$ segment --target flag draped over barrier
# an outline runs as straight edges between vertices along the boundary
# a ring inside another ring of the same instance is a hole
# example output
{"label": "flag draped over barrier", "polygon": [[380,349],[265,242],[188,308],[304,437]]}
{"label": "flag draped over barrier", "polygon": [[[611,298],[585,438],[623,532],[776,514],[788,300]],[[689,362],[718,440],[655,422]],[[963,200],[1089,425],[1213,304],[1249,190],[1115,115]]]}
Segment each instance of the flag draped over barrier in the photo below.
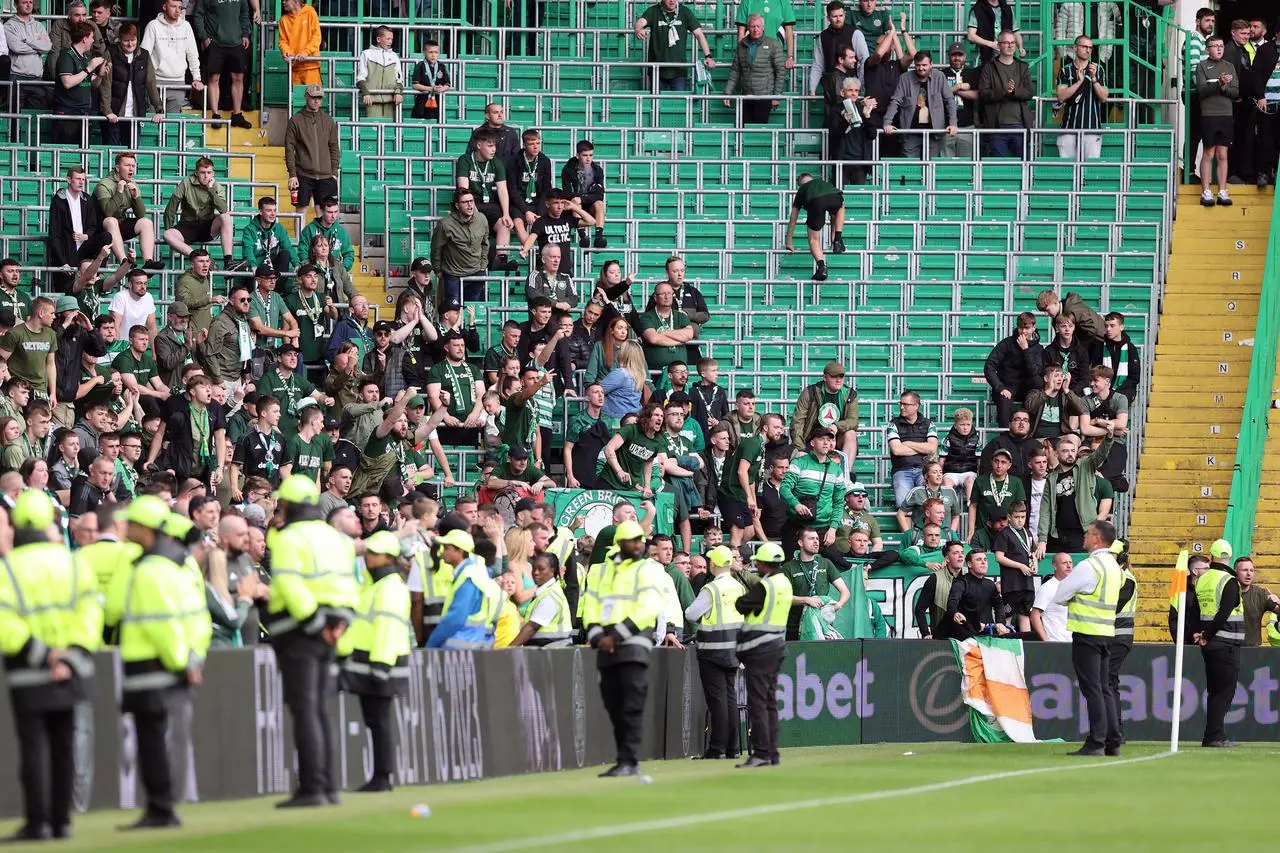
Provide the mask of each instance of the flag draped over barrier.
{"label": "flag draped over barrier", "polygon": [[981,636],[961,641],[951,641],[960,668],[962,697],[969,710],[970,725],[975,741],[982,743],[1014,742],[1019,743],[1037,743],[1033,730],[1031,704],[1024,673],[1023,645],[1021,640]]}

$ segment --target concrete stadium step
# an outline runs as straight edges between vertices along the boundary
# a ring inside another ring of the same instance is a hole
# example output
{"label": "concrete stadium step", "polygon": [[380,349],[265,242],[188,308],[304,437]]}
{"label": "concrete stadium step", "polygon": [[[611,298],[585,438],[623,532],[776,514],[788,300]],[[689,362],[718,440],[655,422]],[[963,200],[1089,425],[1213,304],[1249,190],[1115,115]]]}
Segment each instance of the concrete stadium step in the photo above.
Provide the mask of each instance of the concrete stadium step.
{"label": "concrete stadium step", "polygon": [[1128,531],[1132,562],[1140,583],[1137,639],[1151,641],[1167,641],[1167,583],[1181,545],[1200,551],[1221,535],[1227,508],[1243,402],[1254,348],[1240,344],[1253,336],[1271,218],[1272,197],[1243,186],[1231,208],[1201,208],[1196,188],[1180,188],[1157,345],[1152,356],[1152,376],[1139,473]]}

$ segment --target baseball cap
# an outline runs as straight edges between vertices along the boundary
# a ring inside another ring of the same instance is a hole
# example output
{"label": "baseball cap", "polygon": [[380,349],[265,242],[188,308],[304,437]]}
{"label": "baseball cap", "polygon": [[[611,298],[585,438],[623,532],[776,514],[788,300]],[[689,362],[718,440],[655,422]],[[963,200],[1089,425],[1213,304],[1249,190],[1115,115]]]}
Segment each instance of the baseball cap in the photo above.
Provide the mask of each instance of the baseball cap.
{"label": "baseball cap", "polygon": [[179,301],[173,301],[168,308],[168,313],[170,316],[185,317],[190,317],[190,311],[185,302]]}
{"label": "baseball cap", "polygon": [[820,437],[826,437],[835,438],[838,434],[835,428],[830,426],[817,426],[811,430],[807,438],[808,442]]}
{"label": "baseball cap", "polygon": [[318,268],[314,265],[309,263],[304,263],[297,268],[295,272],[295,277],[298,277],[319,272]]}
{"label": "baseball cap", "polygon": [[1008,449],[1000,448],[993,452],[992,457],[993,459],[998,456],[1003,456],[1011,462],[1014,460],[1012,454]]}
{"label": "baseball cap", "polygon": [[270,263],[261,263],[256,269],[254,274],[256,278],[278,278],[278,273]]}
{"label": "baseball cap", "polygon": [[517,444],[510,447],[508,454],[508,459],[529,459],[529,451],[522,445]]}
{"label": "baseball cap", "polygon": [[305,89],[305,95],[309,97],[324,97],[324,88],[319,84],[308,84]]}
{"label": "baseball cap", "polygon": [[948,50],[948,56],[954,55],[956,54],[967,55],[967,49],[964,43],[958,41],[953,43],[952,43]]}
{"label": "baseball cap", "polygon": [[297,353],[301,351],[296,346],[291,343],[284,343],[275,350],[277,357],[290,353]]}
{"label": "baseball cap", "polygon": [[440,306],[439,311],[441,314],[452,311],[461,311],[462,307],[460,303],[455,300],[447,300]]}
{"label": "baseball cap", "polygon": [[390,321],[382,320],[375,323],[373,327],[373,333],[383,332],[390,333],[395,330],[395,324]]}
{"label": "baseball cap", "polygon": [[432,267],[427,257],[418,257],[413,260],[410,267],[410,272],[432,272]]}
{"label": "baseball cap", "polygon": [[336,417],[328,416],[324,420],[323,427],[326,431],[331,430],[340,429],[340,422]]}
{"label": "baseball cap", "polygon": [[709,562],[713,565],[719,567],[730,565],[733,559],[733,553],[731,549],[726,546],[722,545],[714,548],[707,552],[706,556]]}
{"label": "baseball cap", "polygon": [[987,519],[990,521],[998,521],[1007,520],[1008,514],[1006,510],[1003,507],[997,506],[987,512]]}
{"label": "baseball cap", "polygon": [[823,371],[823,376],[836,377],[843,377],[846,373],[844,366],[837,362],[832,361],[826,364]]}
{"label": "baseball cap", "polygon": [[410,409],[421,408],[425,408],[426,402],[424,398],[420,395],[414,395],[409,401],[406,407]]}
{"label": "baseball cap", "polygon": [[847,492],[846,496],[855,495],[868,496],[868,488],[863,484],[854,482]]}

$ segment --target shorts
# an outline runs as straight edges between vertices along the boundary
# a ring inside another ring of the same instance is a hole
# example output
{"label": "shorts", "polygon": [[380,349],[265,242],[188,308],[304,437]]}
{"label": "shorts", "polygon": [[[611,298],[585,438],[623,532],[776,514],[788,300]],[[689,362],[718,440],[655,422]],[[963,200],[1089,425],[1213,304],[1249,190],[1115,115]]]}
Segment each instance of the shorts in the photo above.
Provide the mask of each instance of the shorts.
{"label": "shorts", "polygon": [[842,192],[837,194],[824,196],[813,200],[804,208],[807,215],[806,228],[810,231],[821,231],[825,226],[827,213],[833,214],[844,207],[844,201]]}
{"label": "shorts", "polygon": [[590,212],[592,206],[598,202],[603,202],[604,198],[604,193],[589,193],[580,196],[580,205],[585,211]]}
{"label": "shorts", "polygon": [[1201,140],[1206,148],[1222,146],[1231,146],[1234,142],[1234,120],[1232,116],[1201,116],[1200,122]]}
{"label": "shorts", "polygon": [[212,231],[213,220],[203,222],[189,221],[180,221],[176,228],[187,245],[213,242],[214,238]]}
{"label": "shorts", "polygon": [[297,191],[298,199],[296,207],[307,207],[314,199],[317,203],[329,198],[337,198],[339,189],[337,179],[332,177],[322,178],[309,177],[299,174],[297,177],[299,186]]}
{"label": "shorts", "polygon": [[753,517],[747,504],[723,493],[718,496],[718,501],[722,516],[729,524],[740,529],[750,529],[753,524]]}
{"label": "shorts", "polygon": [[477,203],[477,211],[483,213],[491,229],[502,215],[500,207],[496,202],[488,202],[486,203]]}
{"label": "shorts", "polygon": [[[247,51],[240,45],[227,46],[211,44],[201,62],[201,68],[204,79],[207,80],[220,73],[243,74],[247,67]],[[210,107],[216,110],[216,104]]]}
{"label": "shorts", "polygon": [[1002,594],[1002,598],[1005,604],[1009,608],[1011,616],[1018,616],[1029,617],[1035,597],[1035,593],[1031,591],[1015,591]]}

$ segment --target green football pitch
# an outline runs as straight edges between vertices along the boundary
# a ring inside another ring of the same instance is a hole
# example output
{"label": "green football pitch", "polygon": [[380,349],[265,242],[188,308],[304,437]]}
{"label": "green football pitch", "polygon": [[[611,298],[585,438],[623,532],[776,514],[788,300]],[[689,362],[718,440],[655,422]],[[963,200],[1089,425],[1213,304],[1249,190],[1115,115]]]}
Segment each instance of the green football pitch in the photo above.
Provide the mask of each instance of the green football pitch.
{"label": "green football pitch", "polygon": [[[965,851],[993,848],[1027,851],[1168,851],[1248,848],[1274,839],[1270,779],[1280,747],[1249,744],[1233,750],[1202,750],[1194,745],[1174,756],[1157,744],[1129,744],[1122,759],[1066,757],[1073,745],[895,745],[784,750],[781,767],[736,771],[728,761],[650,762],[641,768],[653,781],[596,779],[597,769],[398,790],[389,794],[345,795],[341,807],[281,812],[270,798],[183,806],[184,828],[143,834],[116,830],[134,814],[97,813],[77,818],[74,840],[54,844],[56,850],[121,850],[283,853],[487,851],[743,851],[894,850]],[[416,819],[410,812],[417,803],[429,806],[432,815]]]}

